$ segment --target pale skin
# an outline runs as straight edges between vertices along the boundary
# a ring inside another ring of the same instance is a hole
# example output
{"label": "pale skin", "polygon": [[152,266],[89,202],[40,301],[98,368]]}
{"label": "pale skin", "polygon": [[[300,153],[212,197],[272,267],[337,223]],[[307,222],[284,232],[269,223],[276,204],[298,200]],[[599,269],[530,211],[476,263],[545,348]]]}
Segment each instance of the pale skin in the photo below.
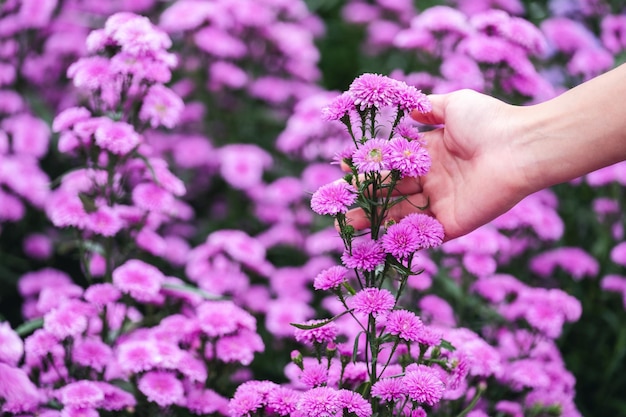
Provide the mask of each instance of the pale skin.
{"label": "pale skin", "polygon": [[[415,111],[410,116],[422,123],[442,126],[423,134],[432,162],[431,172],[420,178],[406,178],[399,183],[398,194],[407,198],[390,209],[387,218],[398,220],[428,204],[427,213],[432,215],[443,224],[447,241],[462,236],[489,222],[507,211],[525,197],[542,189],[577,178],[583,175],[626,159],[626,63],[543,103],[526,106],[514,106],[475,91],[463,90],[441,95],[431,95],[432,111],[424,115]],[[358,229],[366,228],[369,223],[361,209],[352,209],[347,214],[348,222]]]}

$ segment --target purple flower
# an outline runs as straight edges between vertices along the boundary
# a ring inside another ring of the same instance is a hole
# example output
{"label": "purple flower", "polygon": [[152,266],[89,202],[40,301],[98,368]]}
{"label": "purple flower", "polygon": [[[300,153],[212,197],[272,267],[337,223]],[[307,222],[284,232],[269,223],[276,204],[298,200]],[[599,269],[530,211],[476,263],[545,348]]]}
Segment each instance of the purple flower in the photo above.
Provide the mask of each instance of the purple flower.
{"label": "purple flower", "polygon": [[[252,385],[248,382],[240,385],[235,392],[235,393],[229,404],[229,415],[232,417],[243,417],[248,416],[260,408],[265,404],[265,395],[257,390],[255,389],[256,385]],[[250,382],[256,382],[255,380]]]}
{"label": "purple flower", "polygon": [[548,250],[532,258],[530,262],[530,270],[542,277],[547,277],[553,274],[557,268],[561,268],[572,276],[573,279],[579,280],[586,276],[592,277],[598,274],[599,269],[599,265],[597,260],[583,249],[576,247],[561,247]]}
{"label": "purple flower", "polygon": [[411,213],[401,220],[401,222],[405,222],[413,227],[420,241],[420,248],[431,248],[439,246],[443,243],[444,231],[442,224],[434,218],[422,213]]}
{"label": "purple flower", "polygon": [[261,183],[264,170],[272,164],[272,158],[270,154],[258,146],[250,144],[232,144],[221,147],[215,156],[220,163],[220,173],[226,182],[237,189],[250,189],[257,186]]}
{"label": "purple flower", "polygon": [[385,252],[390,254],[396,258],[396,259],[403,260],[410,258],[420,247],[420,241],[412,226],[405,222],[399,222],[389,227],[386,232],[381,238],[380,241]]}
{"label": "purple flower", "polygon": [[16,366],[24,354],[24,345],[18,334],[13,330],[8,322],[0,322],[0,363],[6,363],[13,366]]}
{"label": "purple flower", "polygon": [[24,253],[28,256],[32,258],[40,260],[44,260],[48,259],[52,256],[53,252],[52,240],[50,236],[42,233],[32,233],[24,238],[23,247]]}
{"label": "purple flower", "polygon": [[63,303],[50,311],[44,315],[44,329],[46,330],[61,340],[68,336],[73,337],[77,336],[82,333],[87,329],[89,317],[85,314],[84,303],[75,300],[71,300]]}
{"label": "purple flower", "polygon": [[424,325],[419,317],[412,312],[407,310],[402,309],[400,310],[395,310],[388,314],[386,318],[386,331],[393,335],[395,335],[407,341],[417,341],[424,327]]}
{"label": "purple flower", "polygon": [[119,363],[122,370],[129,373],[139,373],[143,371],[147,371],[152,369],[161,363],[162,358],[157,348],[154,343],[148,343],[144,340],[131,340],[129,341],[124,341],[117,346],[117,362]]}
{"label": "purple flower", "polygon": [[610,259],[617,264],[624,266],[626,266],[626,242],[621,242],[614,246],[611,250],[610,255]]}
{"label": "purple flower", "polygon": [[139,145],[142,141],[141,136],[135,131],[133,126],[124,122],[104,121],[95,131],[95,143],[103,149],[107,150],[116,155],[125,155],[129,153]]}
{"label": "purple flower", "polygon": [[121,291],[116,287],[112,284],[108,283],[101,283],[97,284],[94,284],[88,287],[85,291],[84,296],[85,300],[100,308],[108,304],[118,301],[121,297]]}
{"label": "purple flower", "polygon": [[316,290],[331,290],[336,289],[340,287],[342,283],[346,282],[346,276],[348,272],[348,269],[340,265],[338,265],[329,268],[319,273],[314,279],[313,285]]}
{"label": "purple flower", "polygon": [[185,396],[186,400],[185,406],[194,413],[200,415],[211,414],[226,409],[228,405],[228,399],[227,399],[211,389],[190,388]]}
{"label": "purple flower", "polygon": [[444,384],[441,380],[436,370],[425,365],[407,366],[407,370],[402,380],[409,397],[414,401],[432,406],[438,403],[441,399],[445,390]]}
{"label": "purple flower", "polygon": [[139,112],[139,116],[142,121],[149,122],[151,127],[155,128],[159,126],[164,126],[171,129],[178,123],[182,112],[184,108],[184,104],[182,100],[178,95],[168,88],[159,84],[151,86],[143,100],[143,103]]}
{"label": "purple flower", "polygon": [[157,403],[160,407],[166,407],[172,405],[184,403],[184,390],[182,382],[173,373],[165,371],[150,371],[143,375],[138,382],[138,389],[146,396],[149,401]]}
{"label": "purple flower", "polygon": [[113,357],[113,352],[110,346],[96,338],[75,339],[72,349],[72,359],[78,364],[87,367],[89,367],[97,371],[102,372]]}
{"label": "purple flower", "polygon": [[614,54],[618,54],[622,50],[626,49],[626,15],[614,15],[608,14],[603,17],[601,23],[601,39],[603,46]]}
{"label": "purple flower", "polygon": [[245,329],[254,331],[256,328],[256,319],[251,314],[237,306],[233,301],[206,301],[197,307],[197,314],[200,325],[200,329],[209,337],[218,337],[233,333],[241,329]]}
{"label": "purple flower", "polygon": [[21,369],[0,362],[0,398],[4,401],[0,410],[7,413],[21,413],[34,411],[43,399],[37,388],[29,379],[26,373]]}
{"label": "purple flower", "polygon": [[281,416],[286,416],[293,415],[296,411],[296,406],[300,396],[300,392],[290,388],[281,386],[271,391],[268,396],[267,401],[267,408]]}
{"label": "purple flower", "polygon": [[347,268],[356,269],[362,269],[368,271],[373,271],[376,267],[384,262],[386,255],[382,247],[378,241],[372,240],[362,240],[357,242],[353,242],[351,251],[346,250],[341,258],[343,263]]}
{"label": "purple flower", "polygon": [[397,85],[396,81],[385,76],[377,74],[372,74],[366,73],[356,78],[351,84],[348,91],[354,100],[354,104],[362,110],[373,107],[380,108],[395,105],[396,103]]}
{"label": "purple flower", "polygon": [[111,411],[119,411],[128,408],[133,408],[136,404],[136,399],[132,394],[124,390],[106,382],[96,381],[92,382],[104,393],[104,398],[100,404],[100,408]]}
{"label": "purple flower", "polygon": [[342,406],[340,399],[339,392],[333,388],[327,387],[317,387],[302,393],[296,407],[301,415],[311,417],[319,417],[334,416],[341,410]]}
{"label": "purple flower", "polygon": [[340,406],[350,414],[354,414],[358,417],[368,417],[372,416],[372,408],[370,403],[358,393],[345,389],[341,389],[339,392],[339,396]]}
{"label": "purple flower", "polygon": [[79,88],[91,91],[95,91],[113,83],[113,76],[108,58],[97,56],[82,58],[70,65],[67,71],[68,78],[72,79],[75,86]]}
{"label": "purple flower", "polygon": [[78,408],[97,408],[104,399],[104,394],[97,384],[91,381],[85,380],[80,380],[82,381],[71,382],[59,390],[60,398],[61,403],[66,406]]}
{"label": "purple flower", "polygon": [[387,140],[375,138],[369,140],[357,148],[352,156],[353,163],[357,168],[359,173],[377,172],[389,169],[390,159],[390,150],[389,143]]}
{"label": "purple flower", "polygon": [[[294,331],[295,339],[299,342],[311,345],[318,343],[329,343],[334,340],[338,333],[338,327],[334,322],[330,322],[322,326],[310,329],[302,329],[296,328]],[[304,323],[306,325],[312,325],[324,322],[324,320],[311,320]]]}
{"label": "purple flower", "polygon": [[71,107],[66,109],[61,112],[54,118],[52,126],[52,130],[58,133],[72,128],[74,124],[80,121],[87,120],[92,116],[89,110],[83,107]]}
{"label": "purple flower", "polygon": [[339,180],[321,187],[314,193],[311,199],[311,206],[312,210],[321,215],[330,215],[334,216],[338,214],[347,212],[348,208],[356,201],[357,197],[356,189],[350,184],[343,180]]}
{"label": "purple flower", "polygon": [[330,104],[322,109],[322,119],[328,121],[339,120],[348,114],[355,109],[354,97],[348,92],[343,93],[332,100]]}
{"label": "purple flower", "polygon": [[402,400],[406,394],[406,389],[402,378],[390,377],[379,379],[372,387],[371,396],[379,398],[383,401],[388,402],[394,402]]}
{"label": "purple flower", "polygon": [[149,302],[155,299],[158,295],[165,278],[164,274],[154,266],[137,259],[130,259],[113,271],[112,276],[113,284],[123,292],[129,294],[138,301],[145,302]]}
{"label": "purple flower", "polygon": [[218,359],[224,362],[238,362],[244,365],[248,365],[253,361],[255,352],[262,352],[265,346],[259,334],[253,331],[245,329],[234,335],[225,336],[217,340],[215,349]]}
{"label": "purple flower", "polygon": [[402,177],[417,177],[425,175],[429,170],[431,166],[431,159],[426,149],[420,142],[413,140],[410,141],[402,137],[395,137],[389,143],[389,168],[400,171]]}
{"label": "purple flower", "polygon": [[95,211],[88,214],[85,226],[85,229],[92,231],[97,234],[108,237],[114,236],[123,228],[124,223],[117,214],[114,208],[107,206],[101,206]]}
{"label": "purple flower", "polygon": [[300,382],[308,389],[320,386],[326,385],[328,382],[329,374],[327,366],[323,363],[313,362],[306,362],[300,376]]}
{"label": "purple flower", "polygon": [[387,313],[391,311],[395,305],[395,299],[392,293],[385,289],[380,289],[371,287],[369,288],[365,288],[357,293],[349,299],[350,306],[357,312],[360,312],[366,314],[374,314],[374,315]]}

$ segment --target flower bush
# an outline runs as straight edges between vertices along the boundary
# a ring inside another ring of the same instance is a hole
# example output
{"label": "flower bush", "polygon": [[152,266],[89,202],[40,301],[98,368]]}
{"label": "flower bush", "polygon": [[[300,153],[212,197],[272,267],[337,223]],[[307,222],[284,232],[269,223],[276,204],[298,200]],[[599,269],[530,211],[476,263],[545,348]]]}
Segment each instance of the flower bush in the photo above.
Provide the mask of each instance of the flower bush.
{"label": "flower bush", "polygon": [[[420,139],[423,128],[406,114],[429,109],[428,95],[468,87],[520,105],[541,101],[624,62],[626,55],[626,14],[619,1],[469,1],[414,2],[399,0],[176,0],[5,0],[0,6],[0,408],[5,415],[72,416],[110,415],[321,416],[467,416],[526,417],[624,414],[622,366],[626,329],[625,163],[619,163],[528,197],[504,215],[468,235],[443,244],[443,227],[423,210],[398,221],[384,221],[385,212],[399,200],[393,190],[403,178],[427,175],[431,160]],[[354,206],[363,209],[370,227],[357,231],[346,221],[345,212]]]}

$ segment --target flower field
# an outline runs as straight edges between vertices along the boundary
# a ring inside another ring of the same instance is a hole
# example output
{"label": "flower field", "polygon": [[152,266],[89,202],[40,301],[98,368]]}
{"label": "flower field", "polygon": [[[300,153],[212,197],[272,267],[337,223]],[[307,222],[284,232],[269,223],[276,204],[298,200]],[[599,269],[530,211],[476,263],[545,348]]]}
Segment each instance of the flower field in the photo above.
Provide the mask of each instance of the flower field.
{"label": "flower field", "polygon": [[[403,179],[428,175],[432,160],[421,138],[427,128],[408,116],[431,109],[428,94],[470,88],[520,106],[545,101],[626,61],[626,7],[615,0],[0,0],[0,408],[2,415],[50,417],[133,416],[259,416],[562,417],[626,415],[626,215],[626,161],[528,196],[505,214],[465,236],[446,242],[441,223],[419,210],[401,219],[387,219]],[[358,206],[366,216],[367,228],[355,228],[345,213]]]}

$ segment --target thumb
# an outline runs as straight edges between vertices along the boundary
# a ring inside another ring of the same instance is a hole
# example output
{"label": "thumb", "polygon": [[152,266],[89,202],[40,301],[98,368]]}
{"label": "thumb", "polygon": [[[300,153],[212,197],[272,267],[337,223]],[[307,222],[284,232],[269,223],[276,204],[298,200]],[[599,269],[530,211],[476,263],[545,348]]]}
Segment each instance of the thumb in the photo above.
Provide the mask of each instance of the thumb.
{"label": "thumb", "polygon": [[431,104],[432,108],[429,112],[423,113],[416,109],[411,112],[410,116],[415,120],[421,123],[430,125],[443,124],[444,121],[445,94],[432,94],[427,96]]}

